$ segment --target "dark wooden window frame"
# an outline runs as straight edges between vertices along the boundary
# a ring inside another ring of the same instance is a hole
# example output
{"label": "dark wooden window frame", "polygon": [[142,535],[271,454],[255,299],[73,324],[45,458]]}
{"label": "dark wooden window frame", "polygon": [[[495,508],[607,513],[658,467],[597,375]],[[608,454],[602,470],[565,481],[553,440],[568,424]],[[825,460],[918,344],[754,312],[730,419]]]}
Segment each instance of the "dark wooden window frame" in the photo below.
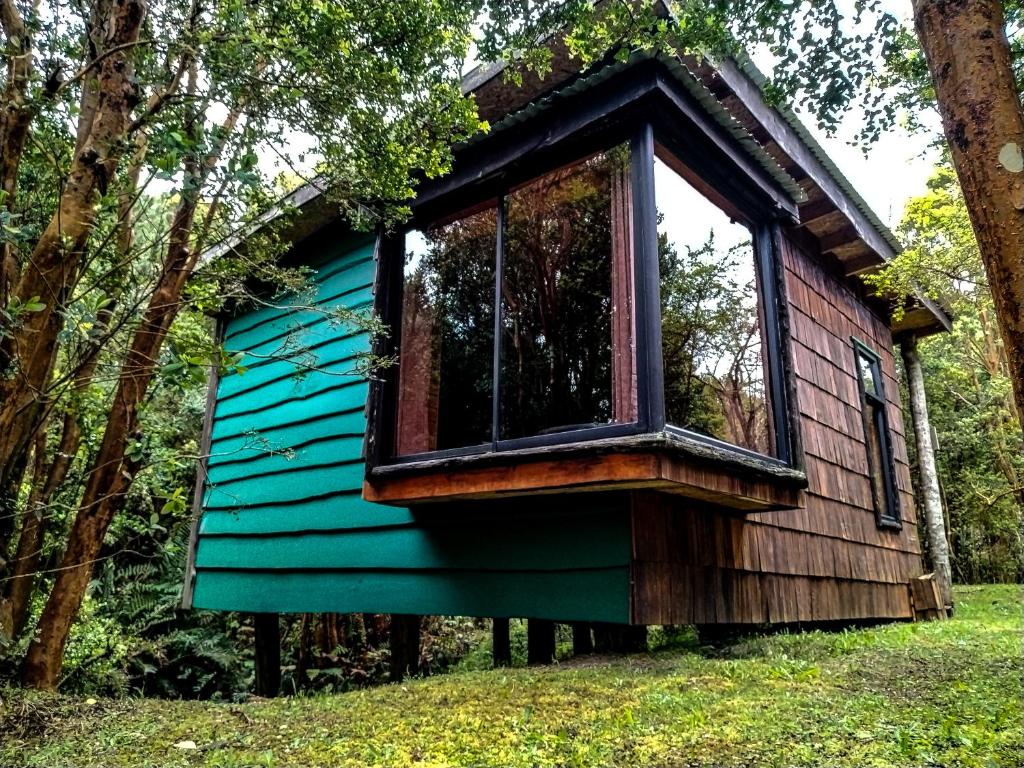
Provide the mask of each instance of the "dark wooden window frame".
{"label": "dark wooden window frame", "polygon": [[[658,62],[649,62],[550,107],[516,127],[458,149],[454,171],[442,179],[422,183],[407,232],[486,199],[498,199],[498,233],[495,256],[498,271],[502,260],[503,196],[516,186],[606,149],[628,142],[630,149],[630,190],[633,208],[634,296],[637,422],[604,425],[550,435],[493,440],[487,445],[394,456],[394,433],[398,403],[398,371],[394,365],[372,382],[368,404],[367,473],[381,465],[415,464],[438,459],[487,455],[598,441],[606,448],[610,439],[665,433],[704,444],[726,456],[746,457],[784,468],[797,467],[798,423],[789,409],[790,371],[784,348],[789,342],[779,313],[784,312],[779,250],[781,223],[796,221],[796,206],[776,183]],[[754,234],[759,296],[765,314],[765,341],[776,455],[771,457],[713,438],[666,425],[661,347],[660,277],[658,267],[654,159],[656,142],[676,155],[744,215]],[[375,309],[391,330],[374,345],[377,355],[395,356],[400,347],[405,232],[380,234]],[[496,382],[500,345],[497,336],[494,346]],[[495,301],[500,297],[500,270],[496,276]],[[500,388],[495,384],[495,425]],[[500,323],[500,303],[496,307],[495,322]]]}
{"label": "dark wooden window frame", "polygon": [[[892,443],[880,356],[873,348],[856,338],[852,338],[855,365],[861,398],[861,409],[864,428],[865,446],[869,472],[878,471],[882,473],[884,498],[878,498],[873,481],[871,485],[877,527],[902,530],[899,499],[895,483],[895,470],[892,447]],[[873,418],[874,427],[880,439],[879,452],[881,467],[872,467],[870,447],[866,444],[871,438],[870,422]],[[869,392],[861,368],[862,359],[870,365],[877,392]]]}

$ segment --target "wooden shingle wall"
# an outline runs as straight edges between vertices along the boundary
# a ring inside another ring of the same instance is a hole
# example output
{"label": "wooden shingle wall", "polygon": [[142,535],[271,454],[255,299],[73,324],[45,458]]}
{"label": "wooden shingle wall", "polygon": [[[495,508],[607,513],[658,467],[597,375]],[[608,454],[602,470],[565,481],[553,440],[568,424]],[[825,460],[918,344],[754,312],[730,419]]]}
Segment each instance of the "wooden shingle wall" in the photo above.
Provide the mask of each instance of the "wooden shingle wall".
{"label": "wooden shingle wall", "polygon": [[[733,516],[674,498],[638,491],[633,500],[634,552],[634,623],[780,623],[911,617],[908,581],[923,572],[891,332],[884,319],[878,316],[846,286],[793,243],[786,241],[783,255],[799,418],[808,486],[803,508]],[[902,524],[900,531],[877,527],[871,493],[852,336],[865,343],[881,355]]]}

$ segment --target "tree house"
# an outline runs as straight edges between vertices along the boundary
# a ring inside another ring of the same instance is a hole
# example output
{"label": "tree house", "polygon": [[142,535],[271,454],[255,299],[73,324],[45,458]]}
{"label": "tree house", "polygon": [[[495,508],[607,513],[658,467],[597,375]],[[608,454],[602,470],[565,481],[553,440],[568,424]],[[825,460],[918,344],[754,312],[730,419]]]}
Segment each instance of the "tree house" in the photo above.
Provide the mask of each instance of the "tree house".
{"label": "tree house", "polygon": [[[792,113],[768,104],[753,66],[726,60],[716,68],[679,57],[637,55],[578,72],[562,51],[549,78],[513,86],[496,66],[472,73],[465,82],[492,130],[457,148],[452,173],[420,184],[411,220],[402,232],[352,232],[315,184],[299,189],[286,203],[299,211],[284,227],[292,260],[315,270],[314,308],[292,309],[286,299],[240,308],[218,319],[226,350],[242,354],[247,370],[213,380],[184,603],[188,607],[255,612],[355,612],[462,615],[621,624],[752,624],[894,619],[912,616],[909,582],[923,571],[894,356],[894,340],[948,329],[944,311],[922,297],[908,297],[896,321],[892,304],[873,295],[860,278],[898,252],[898,244]],[[376,339],[328,321],[334,307],[375,312],[390,331]],[[358,373],[358,360],[371,350],[397,361],[372,378]],[[220,259],[246,246],[242,236],[220,247]]]}

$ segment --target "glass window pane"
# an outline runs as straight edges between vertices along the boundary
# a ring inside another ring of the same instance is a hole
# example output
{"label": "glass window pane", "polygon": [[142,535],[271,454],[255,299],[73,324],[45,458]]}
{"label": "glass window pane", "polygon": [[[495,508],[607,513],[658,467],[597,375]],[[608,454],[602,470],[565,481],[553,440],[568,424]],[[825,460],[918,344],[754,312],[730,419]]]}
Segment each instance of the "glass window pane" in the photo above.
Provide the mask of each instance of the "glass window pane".
{"label": "glass window pane", "polygon": [[884,419],[879,412],[881,405],[874,403],[868,403],[866,407],[866,439],[870,478],[875,507],[883,517],[892,518],[892,512],[889,508],[885,474],[886,470],[886,455],[883,442],[884,436],[880,430],[880,425],[885,424]]}
{"label": "glass window pane", "polygon": [[628,219],[627,149],[621,147],[543,176],[508,195],[503,281],[500,439],[561,432],[636,418],[634,360],[632,348],[632,241]]}
{"label": "glass window pane", "polygon": [[864,389],[867,393],[879,396],[878,384],[876,381],[876,374],[874,361],[858,349],[857,356],[861,379]]}
{"label": "glass window pane", "polygon": [[496,253],[496,207],[493,203],[482,209],[425,230],[407,232],[399,373],[399,406],[395,453],[402,455],[476,445],[491,442],[493,369],[495,257]]}
{"label": "glass window pane", "polygon": [[708,196],[716,196],[674,158],[659,150],[665,156],[655,158],[655,177],[658,220],[666,415],[669,424],[765,454],[774,454],[773,428],[767,394],[765,353],[758,297],[758,279],[752,234],[746,226],[734,220]]}

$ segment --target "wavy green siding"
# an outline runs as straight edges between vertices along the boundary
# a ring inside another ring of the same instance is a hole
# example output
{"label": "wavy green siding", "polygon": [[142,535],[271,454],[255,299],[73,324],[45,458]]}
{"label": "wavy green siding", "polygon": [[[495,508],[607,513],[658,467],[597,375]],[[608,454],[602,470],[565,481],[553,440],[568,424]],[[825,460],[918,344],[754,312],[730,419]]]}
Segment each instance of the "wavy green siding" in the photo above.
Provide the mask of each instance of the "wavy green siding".
{"label": "wavy green siding", "polygon": [[[332,322],[323,312],[291,310],[285,300],[231,319],[225,329],[225,347],[231,352],[243,352],[247,372],[223,376],[218,388],[212,426],[210,459],[195,556],[195,607],[262,612],[365,612],[534,617],[628,622],[630,538],[628,509],[618,497],[578,496],[427,507],[420,512],[374,504],[362,500],[364,413],[368,384],[354,372],[359,355],[369,350],[369,337]],[[363,237],[335,243],[317,267],[315,304],[324,307],[370,308],[375,265],[373,242]]]}

